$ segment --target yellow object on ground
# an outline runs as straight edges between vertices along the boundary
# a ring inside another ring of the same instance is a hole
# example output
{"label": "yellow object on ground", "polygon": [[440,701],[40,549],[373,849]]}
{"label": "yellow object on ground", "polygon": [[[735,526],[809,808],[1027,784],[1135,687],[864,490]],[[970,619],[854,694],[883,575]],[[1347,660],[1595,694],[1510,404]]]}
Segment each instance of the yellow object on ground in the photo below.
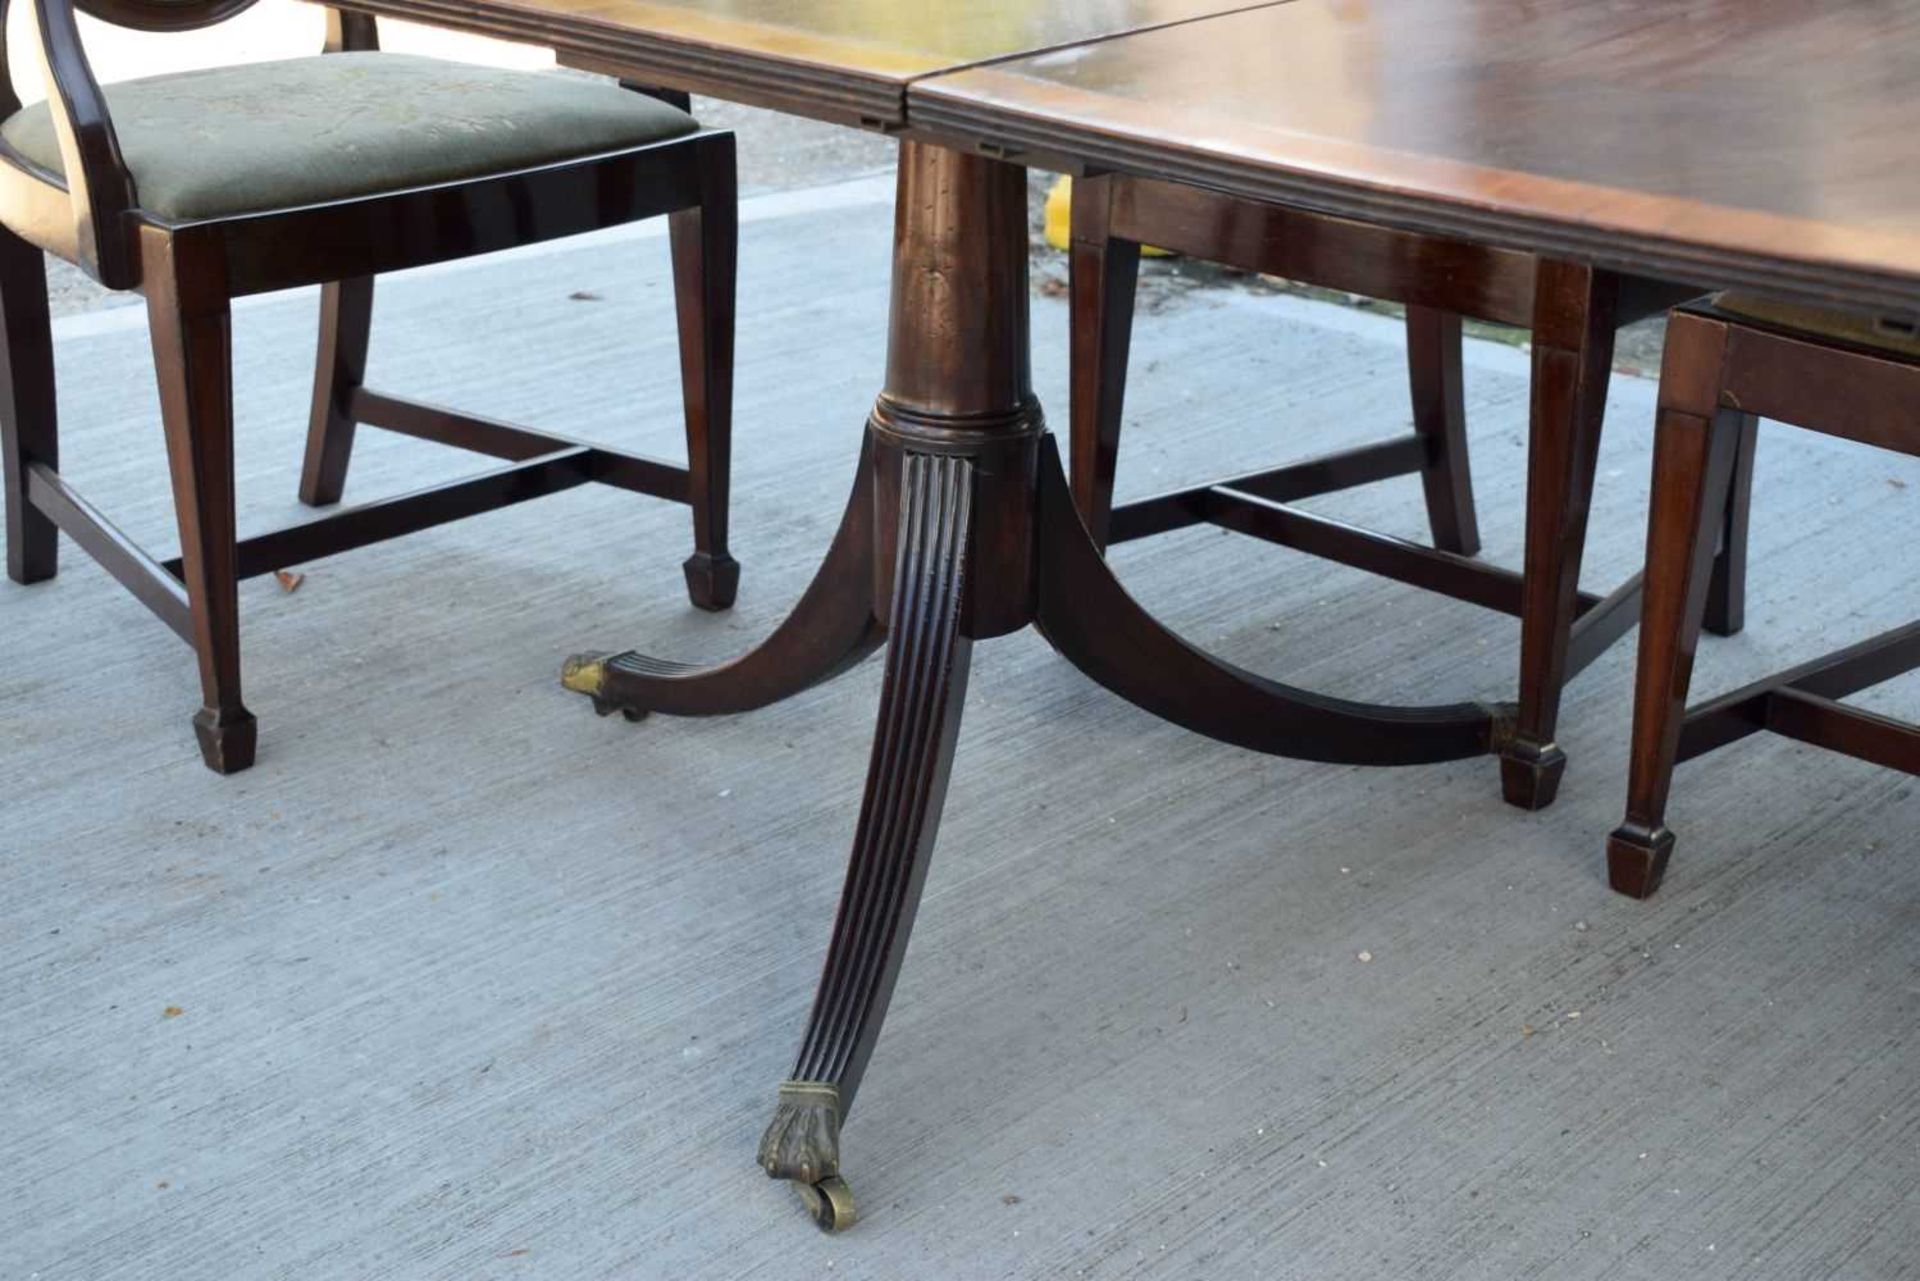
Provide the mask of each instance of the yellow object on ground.
{"label": "yellow object on ground", "polygon": [[[1045,205],[1045,239],[1051,247],[1064,251],[1069,248],[1071,221],[1071,176],[1060,176],[1050,190]],[[1143,255],[1153,257],[1172,256],[1170,251],[1150,246],[1142,246]]]}

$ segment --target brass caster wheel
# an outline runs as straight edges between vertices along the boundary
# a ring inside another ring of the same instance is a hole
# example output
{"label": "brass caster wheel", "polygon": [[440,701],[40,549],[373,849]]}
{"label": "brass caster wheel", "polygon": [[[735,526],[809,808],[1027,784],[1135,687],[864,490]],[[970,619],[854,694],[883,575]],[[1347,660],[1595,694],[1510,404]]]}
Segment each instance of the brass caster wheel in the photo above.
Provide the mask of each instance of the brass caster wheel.
{"label": "brass caster wheel", "polygon": [[598,716],[605,717],[610,716],[617,712],[628,722],[637,723],[646,719],[650,713],[644,709],[621,706],[607,700],[595,698],[592,702],[593,709]]}
{"label": "brass caster wheel", "polygon": [[831,1177],[815,1183],[794,1182],[793,1187],[818,1227],[828,1233],[844,1231],[857,1222],[857,1211],[849,1185],[841,1177]]}

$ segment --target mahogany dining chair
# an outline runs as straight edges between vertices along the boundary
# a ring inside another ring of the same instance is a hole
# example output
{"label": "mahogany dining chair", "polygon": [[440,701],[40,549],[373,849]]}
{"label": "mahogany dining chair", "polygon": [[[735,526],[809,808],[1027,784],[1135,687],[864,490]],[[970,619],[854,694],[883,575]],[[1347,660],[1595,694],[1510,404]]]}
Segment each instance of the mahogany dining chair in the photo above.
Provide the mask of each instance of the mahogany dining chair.
{"label": "mahogany dining chair", "polygon": [[[241,695],[237,581],[592,481],[691,505],[695,548],[684,569],[693,604],[717,610],[733,602],[739,567],[726,551],[737,215],[734,140],[660,97],[570,75],[507,71],[379,51],[373,17],[329,10],[325,51],[310,57],[97,84],[82,47],[75,8],[119,26],[164,33],[214,25],[250,7],[252,0],[32,0],[30,31],[46,75],[47,102],[23,107],[4,77],[0,85],[0,302],[5,361],[0,388],[9,577],[25,585],[55,576],[57,532],[67,533],[197,651],[203,703],[193,722],[206,765],[226,774],[254,761],[257,726]],[[373,391],[363,386],[375,274],[604,228],[668,214],[679,331],[688,461],[685,468]],[[493,471],[243,540],[236,537],[229,302],[236,296],[321,283],[319,354],[299,497],[317,507],[340,500],[358,422],[504,459]],[[59,469],[52,346],[43,250],[75,263],[106,287],[145,294],[182,551],[163,563],[133,544],[79,495]]]}
{"label": "mahogany dining chair", "polygon": [[1838,700],[1920,667],[1920,623],[1910,623],[1739,688],[1689,710],[1687,699],[1700,628],[1714,586],[1711,565],[1718,516],[1740,483],[1757,416],[1909,455],[1920,455],[1920,332],[1911,316],[1874,318],[1730,293],[1676,310],[1669,321],[1661,372],[1647,543],[1646,597],[1639,642],[1626,817],[1606,844],[1610,882],[1620,892],[1643,899],[1659,886],[1675,842],[1664,821],[1675,764],[1765,730],[1913,774],[1920,774],[1920,728]]}

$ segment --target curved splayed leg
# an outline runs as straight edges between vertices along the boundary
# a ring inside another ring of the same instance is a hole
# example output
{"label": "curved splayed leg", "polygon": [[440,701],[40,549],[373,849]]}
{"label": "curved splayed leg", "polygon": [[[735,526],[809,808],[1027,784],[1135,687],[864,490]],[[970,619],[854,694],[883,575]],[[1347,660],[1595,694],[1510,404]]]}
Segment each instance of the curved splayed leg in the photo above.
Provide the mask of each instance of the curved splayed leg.
{"label": "curved splayed leg", "polygon": [[1038,599],[1036,625],[1059,652],[1094,681],[1147,711],[1208,737],[1253,750],[1301,759],[1352,764],[1416,764],[1467,758],[1498,750],[1511,725],[1510,707],[1469,703],[1423,707],[1373,705],[1332,698],[1277,683],[1205,654],[1162,626],[1129,596],[1108,567],[1077,515],[1053,445],[1045,443],[1040,461]]}
{"label": "curved splayed leg", "polygon": [[876,1042],[906,948],[937,830],[965,696],[972,640],[962,632],[974,468],[968,459],[908,454],[905,461],[899,538],[885,677],[866,789],[835,926],[802,1047],[759,1147],[759,1164],[773,1178],[792,1181],[819,1227],[834,1231],[850,1226],[856,1213],[840,1168],[839,1131]]}
{"label": "curved splayed leg", "polygon": [[619,711],[635,721],[652,712],[683,716],[719,715],[753,710],[792,695],[848,669],[878,647],[885,634],[873,612],[874,512],[872,470],[868,454],[863,450],[857,481],[835,538],[812,583],[790,614],[760,646],[729,662],[703,667],[631,652],[579,654],[565,660],[561,679],[566,688],[587,695],[602,715]]}

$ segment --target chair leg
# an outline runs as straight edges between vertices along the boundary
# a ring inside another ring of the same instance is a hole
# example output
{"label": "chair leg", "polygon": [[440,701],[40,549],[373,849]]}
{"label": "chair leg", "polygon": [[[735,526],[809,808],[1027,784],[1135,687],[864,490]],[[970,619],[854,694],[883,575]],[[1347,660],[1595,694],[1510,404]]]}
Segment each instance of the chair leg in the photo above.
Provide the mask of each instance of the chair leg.
{"label": "chair leg", "polygon": [[1467,445],[1462,360],[1461,318],[1458,314],[1433,308],[1409,305],[1406,310],[1408,361],[1415,432],[1426,442],[1427,454],[1421,473],[1434,545],[1439,549],[1469,556],[1476,555],[1480,548]]}
{"label": "chair leg", "polygon": [[142,231],[143,273],[182,553],[183,577],[189,599],[204,702],[193,722],[206,765],[225,775],[251,766],[256,744],[256,721],[241,701],[234,483],[229,299],[218,245],[149,228]]}
{"label": "chair leg", "polygon": [[1609,274],[1569,263],[1541,261],[1536,277],[1519,703],[1513,735],[1501,755],[1503,793],[1509,804],[1537,810],[1553,802],[1566,760],[1555,739],[1614,342],[1617,280]]}
{"label": "chair leg", "polygon": [[8,575],[15,583],[28,584],[53,578],[57,569],[57,531],[54,523],[28,501],[28,465],[37,462],[58,470],[56,401],[44,258],[40,248],[0,229],[0,323],[4,328],[4,348],[0,353],[0,462],[3,466]]}
{"label": "chair leg", "polygon": [[669,225],[678,324],[695,552],[683,565],[691,602],[700,609],[719,610],[731,606],[736,595],[740,566],[727,552],[732,412],[737,241],[737,201],[733,138],[717,134],[700,156],[700,205],[670,214]]}
{"label": "chair leg", "polygon": [[1708,593],[1704,625],[1712,633],[1724,637],[1736,635],[1744,628],[1744,607],[1747,566],[1748,526],[1757,439],[1758,416],[1738,413],[1739,431],[1736,454]]}
{"label": "chair leg", "polygon": [[1069,260],[1071,311],[1070,340],[1070,483],[1074,501],[1097,547],[1104,551],[1108,538],[1140,255],[1138,244],[1111,236],[1108,227],[1110,184],[1108,178],[1075,178],[1072,194],[1072,231]]}
{"label": "chair leg", "polygon": [[1610,884],[1618,891],[1642,899],[1659,885],[1675,841],[1663,821],[1683,723],[1692,668],[1707,602],[1718,527],[1726,518],[1728,491],[1751,420],[1745,414],[1717,408],[1718,378],[1727,330],[1717,321],[1679,311],[1670,320],[1663,363],[1654,455],[1645,583],[1638,653],[1627,809],[1624,823],[1610,835],[1607,846]]}
{"label": "chair leg", "polygon": [[327,506],[341,501],[356,429],[351,401],[364,382],[372,309],[374,278],[359,277],[323,285],[315,375],[307,444],[299,491],[300,501],[311,506]]}

